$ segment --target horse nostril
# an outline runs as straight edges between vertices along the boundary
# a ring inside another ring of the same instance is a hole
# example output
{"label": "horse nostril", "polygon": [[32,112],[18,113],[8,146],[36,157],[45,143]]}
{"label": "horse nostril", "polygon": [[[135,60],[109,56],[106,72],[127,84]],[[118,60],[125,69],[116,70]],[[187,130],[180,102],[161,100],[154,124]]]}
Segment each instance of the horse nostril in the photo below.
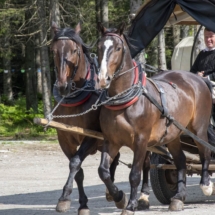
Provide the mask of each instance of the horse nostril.
{"label": "horse nostril", "polygon": [[109,82],[111,80],[109,76],[108,75],[107,79]]}

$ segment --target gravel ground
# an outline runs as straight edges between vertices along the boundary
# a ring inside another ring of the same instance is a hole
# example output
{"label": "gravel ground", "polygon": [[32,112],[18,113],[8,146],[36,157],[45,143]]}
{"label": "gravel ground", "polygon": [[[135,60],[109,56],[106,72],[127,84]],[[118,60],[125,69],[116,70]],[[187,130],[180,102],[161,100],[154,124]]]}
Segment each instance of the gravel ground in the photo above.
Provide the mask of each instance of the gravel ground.
{"label": "gravel ground", "polygon": [[[67,159],[56,142],[32,142],[0,142],[0,215],[57,215],[55,208],[57,202],[67,178],[69,171]],[[200,176],[194,175],[187,178],[187,197],[184,211],[180,212],[168,212],[168,205],[163,205],[158,202],[154,195],[152,190],[150,190],[150,210],[143,212],[135,212],[135,215],[139,215],[146,214],[150,215],[163,214],[172,214],[176,215],[181,214],[194,215],[211,214],[215,214],[215,196],[209,197],[204,196],[199,187]],[[98,175],[97,171],[100,159],[100,154],[98,151],[95,155],[87,157],[82,166],[85,174],[85,190],[89,200],[88,205],[91,211],[91,215],[119,215],[121,210],[117,209],[114,204],[106,201],[105,196],[105,187]],[[128,195],[130,191],[128,181],[128,177],[130,169],[124,165],[120,163],[116,171],[115,184]],[[78,200],[78,194],[75,182],[72,197],[72,205],[70,209],[65,215],[77,214],[77,210],[79,205]],[[132,160],[132,152],[126,148],[121,148],[121,160],[129,164]],[[211,178],[215,183],[215,177]]]}

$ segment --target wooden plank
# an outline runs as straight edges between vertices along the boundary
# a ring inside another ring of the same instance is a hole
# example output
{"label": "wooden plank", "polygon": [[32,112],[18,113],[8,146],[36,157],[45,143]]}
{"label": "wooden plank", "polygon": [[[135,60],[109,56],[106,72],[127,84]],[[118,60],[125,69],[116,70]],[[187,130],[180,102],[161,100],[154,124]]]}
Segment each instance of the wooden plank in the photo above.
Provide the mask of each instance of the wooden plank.
{"label": "wooden plank", "polygon": [[35,124],[46,126],[45,125],[49,124],[47,125],[50,127],[58,129],[65,131],[72,132],[78,134],[95,138],[102,140],[104,140],[103,134],[100,132],[95,131],[88,129],[81,128],[76,126],[71,126],[61,123],[54,121],[52,121],[48,124],[48,120],[47,119],[39,118],[34,118],[34,120],[33,120]]}
{"label": "wooden plank", "polygon": [[[173,164],[151,164],[150,167],[152,169],[159,169],[168,170],[166,169],[175,170],[176,168],[177,167]],[[187,171],[194,171],[192,172],[201,171],[202,169],[202,164],[186,164],[187,168]],[[214,164],[210,164],[208,170],[213,171],[215,170],[215,166]]]}

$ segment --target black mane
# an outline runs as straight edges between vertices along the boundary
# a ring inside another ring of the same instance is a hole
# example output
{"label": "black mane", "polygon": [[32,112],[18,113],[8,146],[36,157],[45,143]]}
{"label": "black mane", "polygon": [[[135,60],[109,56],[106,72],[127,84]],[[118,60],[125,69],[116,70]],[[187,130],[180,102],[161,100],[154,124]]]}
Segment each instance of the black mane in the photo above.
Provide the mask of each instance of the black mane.
{"label": "black mane", "polygon": [[53,39],[53,41],[57,41],[60,37],[67,37],[79,45],[81,45],[84,53],[85,54],[88,56],[89,56],[89,51],[90,47],[86,44],[85,44],[81,38],[81,37],[75,32],[76,31],[70,28],[65,28],[61,29],[58,29]]}

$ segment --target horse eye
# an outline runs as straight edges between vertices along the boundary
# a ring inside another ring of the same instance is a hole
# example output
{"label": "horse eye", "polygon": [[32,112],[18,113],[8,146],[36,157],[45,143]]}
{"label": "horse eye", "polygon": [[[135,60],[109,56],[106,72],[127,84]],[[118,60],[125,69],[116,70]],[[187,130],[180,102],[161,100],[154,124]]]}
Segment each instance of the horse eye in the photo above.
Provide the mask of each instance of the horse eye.
{"label": "horse eye", "polygon": [[117,47],[116,50],[116,51],[120,51],[121,49],[121,47]]}
{"label": "horse eye", "polygon": [[77,49],[74,49],[73,51],[74,55],[77,51]]}

